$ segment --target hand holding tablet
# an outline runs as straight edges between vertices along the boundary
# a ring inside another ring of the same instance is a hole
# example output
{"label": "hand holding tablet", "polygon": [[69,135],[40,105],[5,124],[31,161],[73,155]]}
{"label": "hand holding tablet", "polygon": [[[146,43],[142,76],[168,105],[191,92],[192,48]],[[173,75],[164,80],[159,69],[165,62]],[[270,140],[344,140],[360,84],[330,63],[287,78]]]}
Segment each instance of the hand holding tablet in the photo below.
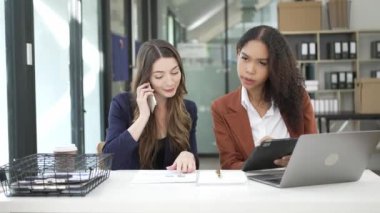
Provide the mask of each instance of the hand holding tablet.
{"label": "hand holding tablet", "polygon": [[[296,144],[297,140],[296,138],[286,138],[282,139],[267,139],[260,144],[260,146],[256,147],[246,161],[242,169],[243,171],[247,171],[265,169],[275,168],[279,167],[287,162],[290,158],[290,156]],[[276,160],[280,160],[277,165],[273,162]]]}

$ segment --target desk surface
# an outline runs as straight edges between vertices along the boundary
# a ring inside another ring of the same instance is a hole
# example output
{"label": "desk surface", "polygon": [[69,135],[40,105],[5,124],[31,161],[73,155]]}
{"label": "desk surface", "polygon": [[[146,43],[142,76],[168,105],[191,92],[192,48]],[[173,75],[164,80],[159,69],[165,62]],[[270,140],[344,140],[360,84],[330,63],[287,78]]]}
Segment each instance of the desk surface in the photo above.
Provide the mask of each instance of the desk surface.
{"label": "desk surface", "polygon": [[332,112],[320,113],[316,113],[315,116],[317,118],[325,118],[335,120],[340,120],[353,119],[357,120],[364,119],[379,119],[380,117],[380,113],[369,113],[371,114],[356,113],[352,111],[341,111],[339,112]]}
{"label": "desk surface", "polygon": [[315,116],[318,120],[318,127],[320,132],[322,132],[322,119],[325,119],[326,123],[326,132],[330,132],[330,120],[376,120],[380,119],[380,113],[375,113],[367,114],[357,113],[350,111],[342,111],[338,112],[333,112],[319,113],[315,114]]}
{"label": "desk surface", "polygon": [[0,193],[0,212],[163,212],[167,213],[174,212],[214,212],[218,213],[225,212],[264,212],[268,213],[275,212],[290,212],[294,213],[315,212],[332,212],[337,213],[342,212],[346,213],[353,212],[380,212],[380,177],[366,169],[361,179],[357,182],[281,189],[250,181],[245,184],[237,185],[204,185],[198,186],[194,183],[160,184],[131,184],[130,182],[136,171],[112,171],[108,180],[97,187],[85,197],[6,197]]}

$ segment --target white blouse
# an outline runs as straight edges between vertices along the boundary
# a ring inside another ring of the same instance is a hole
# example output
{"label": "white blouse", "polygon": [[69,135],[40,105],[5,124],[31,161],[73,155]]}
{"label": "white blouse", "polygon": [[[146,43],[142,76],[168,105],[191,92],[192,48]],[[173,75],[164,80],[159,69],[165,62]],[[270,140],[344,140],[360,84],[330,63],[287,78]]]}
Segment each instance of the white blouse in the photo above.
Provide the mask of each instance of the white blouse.
{"label": "white blouse", "polygon": [[247,111],[251,129],[255,145],[255,146],[259,146],[261,141],[264,137],[268,136],[274,139],[283,138],[290,138],[289,133],[284,121],[278,108],[279,107],[275,107],[273,101],[272,102],[271,106],[262,118],[257,111],[250,102],[249,99],[247,89],[244,87],[242,87],[241,96],[241,104]]}

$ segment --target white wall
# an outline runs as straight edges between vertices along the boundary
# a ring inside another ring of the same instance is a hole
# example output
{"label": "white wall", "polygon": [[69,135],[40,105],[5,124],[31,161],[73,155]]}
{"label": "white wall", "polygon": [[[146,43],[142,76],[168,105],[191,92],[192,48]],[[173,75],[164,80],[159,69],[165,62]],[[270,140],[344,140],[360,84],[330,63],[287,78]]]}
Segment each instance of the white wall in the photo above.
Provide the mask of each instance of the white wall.
{"label": "white wall", "polygon": [[380,1],[378,0],[351,0],[351,20],[350,27],[353,29],[380,29]]}
{"label": "white wall", "polygon": [[0,137],[1,135],[0,144],[0,166],[8,162],[9,155],[8,150],[8,117],[7,112],[8,114],[7,105],[7,86],[6,63],[5,34],[4,5],[4,1],[0,1],[0,110]]}

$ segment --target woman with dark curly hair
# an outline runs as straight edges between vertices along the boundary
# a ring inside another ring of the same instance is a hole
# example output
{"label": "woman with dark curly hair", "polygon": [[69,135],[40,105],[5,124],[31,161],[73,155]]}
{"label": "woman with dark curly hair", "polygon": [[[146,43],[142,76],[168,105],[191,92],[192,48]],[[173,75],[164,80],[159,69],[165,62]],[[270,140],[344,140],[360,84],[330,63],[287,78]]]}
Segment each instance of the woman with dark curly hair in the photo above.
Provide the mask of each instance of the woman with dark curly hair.
{"label": "woman with dark curly hair", "polygon": [[[260,145],[261,141],[271,138],[296,138],[303,134],[317,133],[315,118],[308,94],[305,90],[302,76],[296,65],[296,61],[285,39],[277,29],[263,25],[248,30],[240,39],[237,44],[237,70],[241,85],[238,89],[215,100],[211,106],[214,126],[214,132],[220,156],[221,165],[223,169],[241,169],[243,164],[255,147]],[[283,158],[275,160],[275,164],[279,166],[286,166],[291,156],[284,156]]]}
{"label": "woman with dark curly hair", "polygon": [[[144,43],[140,48],[137,57],[137,71],[132,92],[124,92],[114,97],[111,103],[108,120],[109,124],[106,137],[106,142],[103,152],[114,154],[113,159],[112,169],[165,169],[188,173],[195,171],[199,166],[196,139],[197,108],[194,102],[183,98],[186,94],[185,77],[181,59],[176,49],[166,41],[160,40],[151,40]],[[157,105],[154,108],[154,101]]]}

